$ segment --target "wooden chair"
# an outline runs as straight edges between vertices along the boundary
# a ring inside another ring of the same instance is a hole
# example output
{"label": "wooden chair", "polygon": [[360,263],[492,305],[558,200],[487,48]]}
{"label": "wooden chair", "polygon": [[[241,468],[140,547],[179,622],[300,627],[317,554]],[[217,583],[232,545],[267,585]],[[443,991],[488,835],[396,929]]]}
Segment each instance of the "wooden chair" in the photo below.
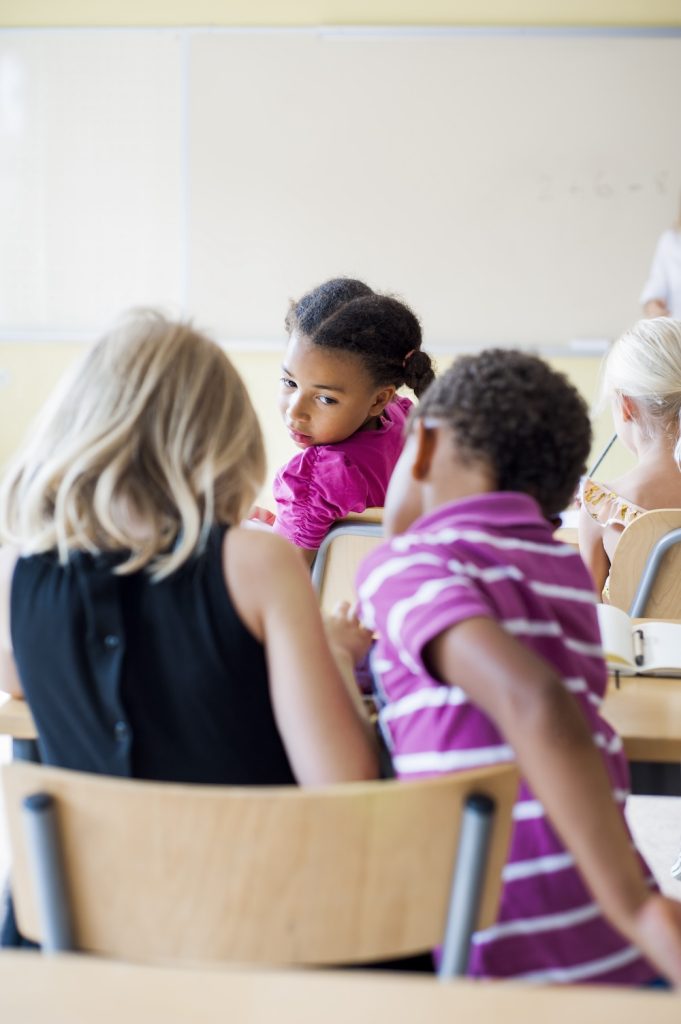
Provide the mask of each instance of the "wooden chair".
{"label": "wooden chair", "polygon": [[615,550],[609,577],[609,593],[611,603],[625,610],[633,617],[681,618],[681,509],[664,509],[647,512],[634,521],[624,530]]}
{"label": "wooden chair", "polygon": [[206,967],[181,968],[135,965],[70,954],[46,958],[35,953],[0,952],[0,1001],[4,1021],[25,1024],[120,1024],[121,1020],[142,1021],[146,1024],[225,1024],[233,1021],[239,1024],[348,1024],[376,1024],[383,1019],[394,1024],[421,1022],[474,1022],[478,1024],[523,1024],[615,1021],[619,1024],[677,1024],[681,1013],[681,998],[678,993],[640,990],[623,987],[557,985],[553,986],[455,981],[445,985],[424,975],[359,971],[241,970],[217,970]]}
{"label": "wooden chair", "polygon": [[359,514],[352,514],[332,526],[319,548],[312,567],[312,581],[318,593],[322,610],[330,611],[339,600],[355,601],[355,578],[358,566],[364,557],[383,540],[383,508],[370,508]]}
{"label": "wooden chair", "polygon": [[495,921],[518,776],[511,764],[422,781],[354,783],[320,789],[198,786],[119,779],[16,762],[2,768],[12,859],[12,887],[19,928],[26,937],[41,942],[44,950],[78,949],[136,962],[225,962],[296,964],[350,964],[407,956],[444,944],[441,974],[465,973],[472,931]]}
{"label": "wooden chair", "polygon": [[8,735],[12,740],[12,755],[17,760],[40,761],[37,744],[37,732],[27,702],[21,699],[17,699],[0,693],[0,735]]}

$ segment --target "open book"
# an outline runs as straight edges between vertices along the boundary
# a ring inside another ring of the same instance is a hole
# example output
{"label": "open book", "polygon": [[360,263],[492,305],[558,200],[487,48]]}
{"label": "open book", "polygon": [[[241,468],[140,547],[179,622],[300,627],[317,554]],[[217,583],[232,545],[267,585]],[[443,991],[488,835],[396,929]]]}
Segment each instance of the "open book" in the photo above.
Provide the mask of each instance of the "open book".
{"label": "open book", "polygon": [[650,621],[635,622],[622,610],[614,606],[599,604],[597,610],[605,658],[609,669],[627,675],[646,675],[681,676],[681,623]]}

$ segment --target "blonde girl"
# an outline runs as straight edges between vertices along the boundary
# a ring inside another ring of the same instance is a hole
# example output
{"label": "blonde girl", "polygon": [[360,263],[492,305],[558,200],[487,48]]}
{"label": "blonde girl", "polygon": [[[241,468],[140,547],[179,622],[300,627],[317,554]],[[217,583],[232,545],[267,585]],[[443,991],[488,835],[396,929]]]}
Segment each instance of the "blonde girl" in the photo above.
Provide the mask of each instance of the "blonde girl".
{"label": "blonde girl", "polygon": [[239,527],[263,479],[265,458],[259,425],[242,381],[219,346],[191,326],[146,311],[132,316],[94,346],[53,396],[28,444],[8,471],[0,493],[0,528],[5,545],[0,554],[0,688],[28,700],[36,723],[42,760],[64,767],[123,776],[225,784],[319,783],[375,776],[376,762],[371,738],[327,644],[309,579],[298,556],[280,537]]}
{"label": "blonde girl", "polygon": [[609,483],[602,483],[588,478],[583,482],[579,527],[580,552],[591,573],[598,591],[607,600],[607,581],[615,548],[625,527],[645,511],[660,508],[681,508],[681,321],[661,317],[640,321],[615,342],[607,356],[603,371],[602,398],[611,402],[616,431],[621,441],[636,457],[636,467]]}

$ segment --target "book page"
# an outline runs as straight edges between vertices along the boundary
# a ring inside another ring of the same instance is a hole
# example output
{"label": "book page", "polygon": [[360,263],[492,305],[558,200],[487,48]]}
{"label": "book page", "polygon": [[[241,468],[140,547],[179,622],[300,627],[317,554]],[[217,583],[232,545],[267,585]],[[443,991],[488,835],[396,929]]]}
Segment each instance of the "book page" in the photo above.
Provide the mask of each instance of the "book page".
{"label": "book page", "polygon": [[674,676],[681,676],[681,623],[651,621],[640,623],[635,627],[643,631],[643,648],[644,660],[642,665],[637,669],[640,674],[656,674]]}
{"label": "book page", "polygon": [[633,624],[626,612],[612,605],[597,604],[597,610],[598,618],[604,652],[604,656],[609,668],[616,670],[624,674],[635,674],[637,670],[634,660],[632,633]]}

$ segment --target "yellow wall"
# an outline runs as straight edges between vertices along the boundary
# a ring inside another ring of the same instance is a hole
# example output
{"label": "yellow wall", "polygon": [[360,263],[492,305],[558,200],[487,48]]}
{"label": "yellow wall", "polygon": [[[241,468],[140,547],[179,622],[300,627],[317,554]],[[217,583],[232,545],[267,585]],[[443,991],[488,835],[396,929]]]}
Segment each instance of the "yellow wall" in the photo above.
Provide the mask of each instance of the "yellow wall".
{"label": "yellow wall", "polygon": [[494,0],[374,0],[190,0],[47,0],[0,0],[0,25],[11,26],[130,25],[260,25],[287,26],[329,24],[340,25],[364,24],[481,25],[613,25],[622,26],[681,25],[681,4],[676,0]]}
{"label": "yellow wall", "polygon": [[[0,343],[0,365],[5,373],[0,394],[0,468],[17,448],[31,421],[62,373],[83,351],[83,346],[76,344],[30,342],[26,343]],[[276,396],[280,371],[281,354],[271,351],[230,352],[230,357],[246,382],[264,431],[268,460],[268,478],[261,497],[262,502],[269,503],[271,481],[274,471],[292,455],[294,450],[281,424],[276,406]],[[553,366],[565,373],[576,385],[591,404],[594,397],[600,360],[583,357],[550,358]],[[602,478],[618,476],[630,463],[630,458],[621,446],[615,446],[598,475]],[[597,417],[593,452],[599,451],[607,441],[613,427],[608,413]],[[447,357],[437,357],[438,371],[443,371],[452,360]]]}

